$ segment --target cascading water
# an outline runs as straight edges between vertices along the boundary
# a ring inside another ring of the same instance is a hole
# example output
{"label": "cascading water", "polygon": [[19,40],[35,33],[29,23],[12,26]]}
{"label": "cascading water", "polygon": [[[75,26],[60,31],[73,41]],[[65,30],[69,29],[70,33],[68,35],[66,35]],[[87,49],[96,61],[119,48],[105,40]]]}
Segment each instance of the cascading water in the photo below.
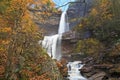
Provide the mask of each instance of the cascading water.
{"label": "cascading water", "polygon": [[68,70],[68,75],[69,75],[68,79],[71,80],[87,80],[87,79],[83,77],[80,73],[79,69],[80,69],[85,65],[81,64],[81,61],[73,61],[75,62],[70,62],[67,64]]}
{"label": "cascading water", "polygon": [[43,48],[45,48],[49,56],[53,59],[55,59],[60,60],[62,55],[61,52],[61,45],[62,33],[67,32],[65,31],[69,31],[69,25],[67,16],[67,12],[65,11],[63,11],[61,17],[60,24],[59,25],[58,34],[50,36],[45,36],[43,42],[42,40],[42,44]]}
{"label": "cascading water", "polygon": [[45,48],[49,56],[53,59],[55,59],[60,60],[61,56],[61,35],[55,34],[57,35],[49,36],[45,36],[43,42],[42,40],[42,44],[43,48]]}
{"label": "cascading water", "polygon": [[69,26],[67,13],[68,12],[64,11],[63,12],[61,16],[59,27],[58,32],[58,34],[61,34],[65,32],[69,31]]}

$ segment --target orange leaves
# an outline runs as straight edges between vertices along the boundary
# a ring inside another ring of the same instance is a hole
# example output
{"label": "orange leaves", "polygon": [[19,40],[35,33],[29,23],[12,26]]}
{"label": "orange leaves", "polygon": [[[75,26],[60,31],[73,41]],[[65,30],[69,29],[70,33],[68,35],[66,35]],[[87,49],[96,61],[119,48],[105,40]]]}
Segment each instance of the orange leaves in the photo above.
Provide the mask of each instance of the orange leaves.
{"label": "orange leaves", "polygon": [[0,43],[5,45],[9,44],[10,41],[8,40],[0,40]]}
{"label": "orange leaves", "polygon": [[30,79],[31,80],[50,80],[52,79],[48,77],[49,73],[47,72],[45,73],[40,76],[36,76]]}
{"label": "orange leaves", "polygon": [[0,77],[3,76],[3,75],[5,71],[5,70],[4,66],[0,66]]}
{"label": "orange leaves", "polygon": [[58,67],[61,74],[61,75],[66,76],[67,76],[67,72],[68,70],[67,66],[65,66],[67,62],[65,59],[62,59],[61,62],[57,61],[56,62],[57,67]]}
{"label": "orange leaves", "polygon": [[[42,30],[39,30],[39,29],[34,23],[31,18],[32,17],[29,12],[27,8],[28,6],[28,4],[33,3],[32,0],[8,0],[6,1],[10,1],[9,6],[6,10],[5,8],[5,14],[0,14],[0,38],[1,36],[4,38],[0,39],[0,44],[3,43],[0,46],[0,64],[5,67],[4,68],[3,67],[0,66],[0,75],[3,74],[4,74],[4,69],[5,68],[7,69],[6,74],[8,75],[7,78],[16,80],[20,78],[20,74],[22,79],[27,80],[29,80],[31,77],[31,80],[53,80],[51,79],[55,71],[51,70],[53,68],[50,66],[49,68],[45,68],[47,64],[51,65],[53,66],[54,64],[52,65],[52,61],[51,60],[51,64],[49,64],[48,56],[46,56],[46,52],[44,52],[38,43],[38,41],[41,37]],[[39,0],[41,4],[42,1],[42,9],[46,9],[48,10],[43,11],[42,10],[43,14],[49,16],[50,14],[46,12],[51,10],[47,8],[49,4],[48,2],[46,4],[46,1],[48,1],[50,0]],[[5,63],[8,61],[9,64]],[[3,80],[5,80],[4,78]],[[48,70],[45,70],[46,69]],[[43,73],[45,74],[42,74]]]}
{"label": "orange leaves", "polygon": [[21,70],[20,73],[24,76],[26,76],[30,78],[31,77],[34,75],[34,72],[27,70]]}

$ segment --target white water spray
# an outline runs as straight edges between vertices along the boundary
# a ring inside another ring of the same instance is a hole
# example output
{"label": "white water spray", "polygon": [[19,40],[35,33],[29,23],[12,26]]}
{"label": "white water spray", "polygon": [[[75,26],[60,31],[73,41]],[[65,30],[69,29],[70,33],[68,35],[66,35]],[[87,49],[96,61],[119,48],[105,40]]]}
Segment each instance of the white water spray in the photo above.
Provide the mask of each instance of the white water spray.
{"label": "white water spray", "polygon": [[87,79],[83,77],[80,73],[79,69],[80,69],[85,65],[81,64],[81,61],[73,61],[75,62],[70,62],[67,64],[68,70],[68,75],[69,75],[68,79],[71,80],[87,80]]}

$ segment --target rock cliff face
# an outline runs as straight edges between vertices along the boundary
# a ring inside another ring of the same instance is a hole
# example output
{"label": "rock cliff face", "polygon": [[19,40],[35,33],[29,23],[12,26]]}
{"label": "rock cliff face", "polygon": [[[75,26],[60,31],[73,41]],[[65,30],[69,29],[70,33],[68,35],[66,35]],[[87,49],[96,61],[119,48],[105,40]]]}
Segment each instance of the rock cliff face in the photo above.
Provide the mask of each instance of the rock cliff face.
{"label": "rock cliff face", "polygon": [[80,23],[80,19],[86,16],[89,12],[91,7],[92,7],[93,1],[94,0],[76,0],[76,2],[72,3],[71,4],[69,7],[68,12],[68,16],[69,20],[70,28],[71,29],[79,23]]}
{"label": "rock cliff face", "polygon": [[[68,16],[68,17],[70,28],[71,29],[79,23],[80,23],[80,19],[88,14],[89,11],[91,6],[92,6],[92,1],[94,0],[76,0],[76,2],[71,3],[69,7],[67,12]],[[53,35],[58,33],[58,30],[60,18],[61,14],[60,15],[61,12],[57,14],[53,14],[51,17],[44,21],[44,23],[37,20],[36,19],[34,20],[36,24],[42,28],[46,31],[45,34],[46,35]]]}
{"label": "rock cliff face", "polygon": [[48,19],[43,22],[45,23],[41,22],[40,22],[36,20],[35,19],[35,23],[39,26],[45,31],[44,35],[50,36],[51,35],[57,34],[58,32],[59,23],[60,19],[60,14],[55,14],[49,18]]}

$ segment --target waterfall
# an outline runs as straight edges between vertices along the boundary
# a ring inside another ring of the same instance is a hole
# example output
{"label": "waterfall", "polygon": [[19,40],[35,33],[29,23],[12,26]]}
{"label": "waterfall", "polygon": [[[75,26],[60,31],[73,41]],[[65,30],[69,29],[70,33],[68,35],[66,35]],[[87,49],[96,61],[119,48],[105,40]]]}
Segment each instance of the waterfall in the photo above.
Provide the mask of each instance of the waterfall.
{"label": "waterfall", "polygon": [[57,34],[50,36],[45,36],[43,40],[44,41],[39,41],[39,44],[42,43],[42,47],[46,50],[49,56],[53,59],[60,60],[62,55],[61,52],[62,54],[61,50],[61,46],[62,34],[63,33],[67,31],[69,31],[69,25],[68,21],[67,12],[65,11],[63,11],[61,17],[60,24],[59,25],[58,34]]}
{"label": "waterfall", "polygon": [[[58,30],[58,34],[57,34],[50,36],[45,36],[43,40],[38,42],[40,43],[38,44],[42,43],[42,47],[46,50],[49,56],[53,59],[55,59],[59,61],[60,60],[62,56],[61,45],[62,37],[62,33],[69,31],[69,26],[67,14],[67,11],[66,10],[62,12],[59,26]],[[81,75],[79,70],[83,67],[83,64],[81,64],[81,61],[73,61],[75,62],[70,62],[67,64],[68,70],[68,75],[69,75],[68,79],[71,80],[88,80],[85,78]]]}
{"label": "waterfall", "polygon": [[60,35],[56,34],[56,35],[49,36],[45,36],[42,42],[42,46],[47,52],[49,56],[53,59],[55,59],[60,60],[61,56],[61,39],[62,35]]}
{"label": "waterfall", "polygon": [[69,75],[68,79],[71,80],[87,80],[87,79],[83,77],[80,73],[79,69],[81,69],[84,65],[80,62],[82,61],[73,61],[75,62],[70,62],[67,64],[68,70],[68,75]]}
{"label": "waterfall", "polygon": [[61,17],[59,26],[58,33],[59,34],[69,31],[69,26],[67,13],[66,11],[63,11]]}

